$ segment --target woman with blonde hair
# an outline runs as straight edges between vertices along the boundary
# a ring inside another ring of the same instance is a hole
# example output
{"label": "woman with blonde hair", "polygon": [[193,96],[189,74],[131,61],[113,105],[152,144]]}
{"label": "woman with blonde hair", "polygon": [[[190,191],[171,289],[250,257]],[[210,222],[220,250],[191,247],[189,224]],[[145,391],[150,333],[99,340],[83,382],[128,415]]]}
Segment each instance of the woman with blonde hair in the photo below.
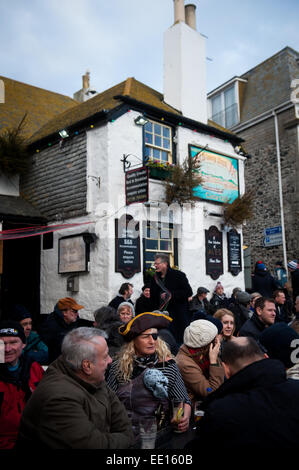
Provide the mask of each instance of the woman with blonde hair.
{"label": "woman with blonde hair", "polygon": [[183,415],[178,425],[178,429],[183,432],[188,430],[191,411],[191,404],[182,377],[166,343],[158,335],[158,329],[168,328],[172,319],[165,314],[153,312],[145,312],[136,316],[129,322],[120,327],[119,331],[123,336],[126,344],[121,349],[116,360],[111,365],[107,379],[107,384],[117,395],[124,405],[132,421],[133,429],[136,436],[138,432],[138,422],[141,417],[148,416],[157,416],[158,429],[164,428],[171,422],[170,413],[170,402],[175,399],[184,402],[183,409]]}
{"label": "woman with blonde hair", "polygon": [[230,340],[233,336],[236,326],[235,318],[234,314],[230,310],[223,308],[224,309],[219,309],[215,312],[213,316],[221,321],[223,325],[223,327],[221,335],[223,340]]}

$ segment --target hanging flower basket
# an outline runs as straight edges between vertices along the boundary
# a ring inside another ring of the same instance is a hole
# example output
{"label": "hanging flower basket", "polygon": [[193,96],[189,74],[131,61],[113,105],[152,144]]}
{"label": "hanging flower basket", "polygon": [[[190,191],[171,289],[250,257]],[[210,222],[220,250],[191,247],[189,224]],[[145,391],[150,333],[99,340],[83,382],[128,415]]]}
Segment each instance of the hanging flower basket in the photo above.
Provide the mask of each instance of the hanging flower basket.
{"label": "hanging flower basket", "polygon": [[231,203],[228,202],[223,204],[223,214],[224,224],[231,227],[235,228],[241,225],[246,221],[253,217],[253,209],[254,195],[253,191],[247,191],[241,196],[239,196]]}

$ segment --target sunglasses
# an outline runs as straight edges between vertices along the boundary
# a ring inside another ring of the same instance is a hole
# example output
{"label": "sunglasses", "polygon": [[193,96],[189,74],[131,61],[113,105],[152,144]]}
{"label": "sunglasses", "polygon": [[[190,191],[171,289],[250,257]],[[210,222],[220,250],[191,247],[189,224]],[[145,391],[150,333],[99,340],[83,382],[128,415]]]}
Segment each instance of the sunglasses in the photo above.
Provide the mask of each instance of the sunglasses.
{"label": "sunglasses", "polygon": [[153,340],[157,341],[156,340],[158,339],[158,334],[156,333],[152,333],[148,334],[145,334],[139,335],[144,338],[149,338],[147,337],[152,336]]}

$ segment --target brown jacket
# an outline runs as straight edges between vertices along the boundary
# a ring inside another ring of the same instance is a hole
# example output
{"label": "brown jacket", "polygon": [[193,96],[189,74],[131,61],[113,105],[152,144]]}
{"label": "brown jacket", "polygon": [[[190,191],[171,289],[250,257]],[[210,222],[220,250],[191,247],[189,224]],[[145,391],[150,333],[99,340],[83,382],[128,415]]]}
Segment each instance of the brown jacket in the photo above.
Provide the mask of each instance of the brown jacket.
{"label": "brown jacket", "polygon": [[209,394],[208,388],[211,388],[214,392],[224,381],[224,368],[220,365],[209,365],[209,379],[206,378],[200,366],[196,362],[189,352],[187,346],[183,344],[180,349],[176,357],[176,361],[182,376],[190,398],[193,401],[201,399],[205,397]]}

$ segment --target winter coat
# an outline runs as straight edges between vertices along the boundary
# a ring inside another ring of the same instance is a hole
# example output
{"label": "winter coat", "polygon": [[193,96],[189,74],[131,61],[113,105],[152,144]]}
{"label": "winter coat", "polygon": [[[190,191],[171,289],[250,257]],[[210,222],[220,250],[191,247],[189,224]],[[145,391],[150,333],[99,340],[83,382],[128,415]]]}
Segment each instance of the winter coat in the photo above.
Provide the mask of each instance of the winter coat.
{"label": "winter coat", "polygon": [[245,323],[251,316],[251,314],[250,309],[236,301],[233,305],[230,302],[229,310],[232,311],[235,317],[235,323],[236,325],[234,334],[237,335],[237,334]]}
{"label": "winter coat", "polygon": [[214,310],[207,299],[203,299],[203,301],[200,301],[197,296],[196,294],[192,299],[189,305],[189,308],[190,310],[193,314],[199,310],[204,310],[206,314],[212,314]]}
{"label": "winter coat", "polygon": [[134,305],[131,299],[127,299],[127,300],[121,295],[118,294],[115,298],[112,299],[108,305],[116,310],[117,310],[120,304],[124,302],[128,302],[132,304],[134,307]]}
{"label": "winter coat", "polygon": [[256,340],[258,340],[261,334],[267,326],[260,320],[258,315],[254,312],[251,318],[244,323],[244,324],[240,330],[238,336],[247,336],[252,337]]}
{"label": "winter coat", "polygon": [[43,342],[48,346],[49,358],[49,363],[53,362],[54,360],[58,358],[61,353],[61,346],[65,335],[70,331],[79,326],[79,322],[77,321],[68,325],[64,320],[63,315],[56,304],[54,310],[47,318],[43,323],[40,328],[40,335]]}
{"label": "winter coat", "polygon": [[224,368],[220,365],[213,365],[209,364],[208,377],[206,377],[202,369],[192,356],[187,347],[184,343],[180,348],[178,353],[175,359],[180,371],[190,398],[193,401],[207,397],[210,392],[215,390],[224,382]]}
{"label": "winter coat", "polygon": [[40,381],[44,373],[42,367],[31,359],[22,355],[19,359],[19,368],[17,373],[11,373],[8,369],[7,364],[0,364],[0,449],[11,449],[14,447],[17,437],[21,417],[25,404]]}
{"label": "winter coat", "polygon": [[48,348],[44,342],[41,339],[37,332],[33,331],[31,331],[29,337],[28,337],[26,342],[26,346],[23,351],[27,356],[28,357],[32,358],[32,360],[44,365],[48,364]]}
{"label": "winter coat", "polygon": [[216,293],[214,293],[210,301],[211,311],[212,309],[212,314],[216,312],[218,309],[225,308],[229,308],[229,300],[224,293],[222,296],[220,296]]}
{"label": "winter coat", "polygon": [[291,272],[292,289],[293,293],[293,299],[295,303],[295,301],[297,296],[299,296],[299,269],[295,269],[297,270]]}
{"label": "winter coat", "polygon": [[60,357],[49,366],[38,388],[28,403],[24,410],[21,422],[18,440],[17,449],[35,449],[39,448],[56,449],[124,449],[129,447],[133,441],[131,425],[124,407],[114,393],[109,389],[104,381],[97,387],[87,383],[81,379],[64,363],[63,359]]}
{"label": "winter coat", "polygon": [[258,292],[264,297],[272,298],[273,294],[273,293],[279,286],[272,275],[267,271],[258,271],[260,270],[256,271],[252,278],[252,288],[253,292]]}
{"label": "winter coat", "polygon": [[[172,296],[165,310],[167,310],[173,320],[170,326],[170,330],[174,336],[178,344],[182,344],[183,340],[183,333],[185,329],[189,324],[191,320],[191,315],[189,311],[189,307],[188,298],[192,296],[192,290],[185,274],[181,271],[168,268],[164,280],[165,287],[171,292]],[[161,295],[163,291],[156,282],[152,278],[150,288],[153,310],[159,310],[161,303]],[[156,275],[161,278],[160,272]]]}
{"label": "winter coat", "polygon": [[136,300],[135,307],[135,314],[137,315],[144,312],[151,312],[152,310],[152,302],[151,298],[146,298],[142,293],[141,296]]}
{"label": "winter coat", "polygon": [[227,380],[212,394],[208,397],[203,405],[205,414],[200,423],[200,434],[198,440],[192,443],[192,447],[197,451],[215,448],[215,443],[218,452],[221,448],[226,451],[246,448],[252,453],[256,448],[265,452],[268,448],[281,450],[287,448],[294,450],[298,447],[299,437],[299,404],[298,400],[299,392],[299,381],[287,379],[285,368],[281,362],[273,359],[264,359],[255,362],[245,367]]}

